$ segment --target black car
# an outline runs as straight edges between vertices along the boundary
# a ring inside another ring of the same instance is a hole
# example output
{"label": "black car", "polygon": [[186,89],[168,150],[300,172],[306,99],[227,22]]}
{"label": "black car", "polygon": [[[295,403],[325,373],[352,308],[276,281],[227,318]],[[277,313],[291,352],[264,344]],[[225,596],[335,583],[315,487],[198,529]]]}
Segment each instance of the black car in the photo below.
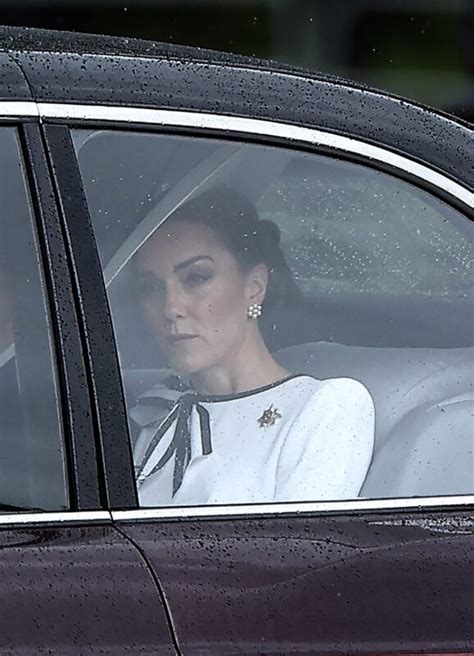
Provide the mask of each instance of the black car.
{"label": "black car", "polygon": [[[130,40],[2,27],[0,31],[0,410],[0,652],[10,654],[167,653],[171,654],[474,653],[473,496],[474,319],[473,262],[474,141],[472,127],[448,115],[355,83],[273,63],[196,49]],[[301,304],[261,318],[266,344],[283,367],[320,378],[351,377],[365,384],[375,402],[375,447],[366,479],[358,497],[279,502],[175,505],[139,503],[132,452],[139,432],[132,413],[137,400],[172,374],[141,317],[134,288],[134,257],[153,232],[189,197],[216,184],[232,188],[255,206],[260,217],[277,223],[285,256],[302,296]]]}

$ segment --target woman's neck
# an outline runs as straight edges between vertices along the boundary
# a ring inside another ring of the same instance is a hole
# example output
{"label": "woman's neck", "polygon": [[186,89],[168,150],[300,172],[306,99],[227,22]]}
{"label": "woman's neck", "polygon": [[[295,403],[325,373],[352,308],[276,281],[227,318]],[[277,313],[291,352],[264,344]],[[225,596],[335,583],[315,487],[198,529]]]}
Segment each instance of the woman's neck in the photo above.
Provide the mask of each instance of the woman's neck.
{"label": "woman's neck", "polygon": [[215,395],[233,394],[252,390],[278,381],[290,374],[276,362],[268,350],[261,337],[259,331],[257,334],[245,339],[238,351],[231,356],[228,361],[195,374],[191,378],[194,389],[200,393]]}

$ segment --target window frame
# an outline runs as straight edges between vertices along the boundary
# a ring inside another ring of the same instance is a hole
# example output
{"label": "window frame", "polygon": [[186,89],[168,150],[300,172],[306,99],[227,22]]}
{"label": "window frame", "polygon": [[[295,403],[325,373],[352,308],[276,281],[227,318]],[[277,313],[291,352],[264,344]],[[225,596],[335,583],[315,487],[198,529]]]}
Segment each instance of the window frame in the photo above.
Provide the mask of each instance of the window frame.
{"label": "window frame", "polygon": [[[319,154],[330,155],[349,161],[354,161],[412,183],[460,210],[469,219],[473,219],[474,193],[448,175],[419,161],[383,146],[366,143],[362,139],[268,120],[236,117],[205,113],[128,107],[38,103],[38,109],[45,126],[46,139],[53,161],[58,155],[59,134],[63,135],[63,155],[69,159],[73,155],[75,165],[69,162],[69,177],[61,174],[56,179],[60,196],[64,198],[72,181],[71,175],[77,176],[73,183],[80,186],[84,204],[81,212],[74,210],[75,221],[86,221],[91,232],[90,219],[75,153],[65,151],[73,148],[70,136],[68,146],[64,148],[64,137],[70,128],[111,130],[115,128],[129,132],[143,131],[166,134],[175,134],[208,138],[222,138],[296,149]],[[323,502],[298,502],[244,505],[140,508],[136,505],[125,509],[122,502],[110,488],[107,495],[114,520],[178,519],[183,520],[240,517],[267,517],[277,515],[353,514],[363,512],[378,512],[416,510],[465,509],[474,505],[474,495],[370,499]],[[115,346],[115,353],[106,355],[105,359],[114,365],[119,384],[114,390],[120,397],[115,400],[125,427],[124,435],[129,443],[126,409]],[[100,296],[108,308],[107,296],[100,266],[93,272],[94,278],[100,270]],[[93,329],[90,316],[84,316],[86,335]],[[117,433],[114,441],[106,437],[104,448],[117,447]],[[110,485],[109,475],[117,475],[104,464],[106,479],[105,484]],[[65,209],[65,222],[70,223],[73,218],[70,207]],[[99,263],[97,249],[92,234],[88,239],[95,250],[95,262]],[[104,411],[104,400],[98,395],[99,414]],[[97,361],[90,360],[89,365],[92,372],[99,366]],[[126,476],[127,486],[134,467],[130,464],[131,469]],[[114,338],[107,345],[110,351]],[[109,311],[109,322],[112,329]]]}
{"label": "window frame", "polygon": [[[0,126],[13,129],[17,135],[22,168],[30,204],[35,242],[40,260],[42,284],[44,288],[47,313],[48,338],[51,345],[52,363],[57,399],[60,435],[65,457],[65,473],[70,509],[64,510],[40,511],[36,509],[4,512],[0,516],[0,524],[11,523],[24,523],[35,517],[51,518],[60,516],[67,519],[85,510],[95,512],[102,509],[96,460],[93,427],[90,419],[89,392],[83,384],[84,362],[75,307],[75,296],[68,266],[64,256],[66,251],[54,191],[52,186],[38,118],[30,110],[30,103],[0,103]],[[26,116],[18,116],[25,108],[28,104]]]}
{"label": "window frame", "polygon": [[[43,125],[44,137],[50,160],[51,173],[62,211],[63,226],[69,251],[71,268],[74,273],[79,316],[81,328],[94,429],[103,501],[106,507],[135,508],[138,502],[134,479],[134,469],[128,430],[127,415],[112,321],[97,248],[81,177],[69,129],[60,125]],[[117,436],[126,436],[120,441]]]}

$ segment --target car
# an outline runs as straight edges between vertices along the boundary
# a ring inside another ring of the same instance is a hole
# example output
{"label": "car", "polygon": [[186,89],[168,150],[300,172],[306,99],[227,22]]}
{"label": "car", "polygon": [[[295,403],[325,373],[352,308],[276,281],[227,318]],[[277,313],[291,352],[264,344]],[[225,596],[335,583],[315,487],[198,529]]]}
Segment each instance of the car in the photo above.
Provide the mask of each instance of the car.
{"label": "car", "polygon": [[[348,81],[280,64],[182,46],[22,28],[0,28],[0,233],[0,433],[0,653],[319,654],[474,653],[473,597],[473,275],[473,126],[427,107]],[[358,498],[271,503],[143,507],[137,493],[132,448],[138,434],[130,413],[136,401],[170,374],[139,314],[133,286],[133,257],[158,226],[189,197],[218,183],[231,187],[255,204],[261,217],[277,223],[286,257],[304,297],[304,304],[262,319],[267,343],[285,368],[321,377],[350,376],[364,383],[374,399],[376,416],[375,450],[367,477]]]}

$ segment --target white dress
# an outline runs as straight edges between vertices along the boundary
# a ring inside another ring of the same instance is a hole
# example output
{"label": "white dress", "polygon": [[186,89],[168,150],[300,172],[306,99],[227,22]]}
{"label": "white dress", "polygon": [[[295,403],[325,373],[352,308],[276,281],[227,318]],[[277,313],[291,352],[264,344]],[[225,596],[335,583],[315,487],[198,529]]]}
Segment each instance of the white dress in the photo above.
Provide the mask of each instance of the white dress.
{"label": "white dress", "polygon": [[374,438],[374,403],[368,391],[359,381],[348,378],[321,380],[305,375],[293,375],[281,382],[241,394],[208,397],[192,394],[183,394],[163,422],[163,416],[148,406],[161,391],[153,389],[143,395],[130,415],[143,427],[134,449],[140,505],[147,506],[266,503],[270,502],[334,500],[358,497],[372,458]]}

